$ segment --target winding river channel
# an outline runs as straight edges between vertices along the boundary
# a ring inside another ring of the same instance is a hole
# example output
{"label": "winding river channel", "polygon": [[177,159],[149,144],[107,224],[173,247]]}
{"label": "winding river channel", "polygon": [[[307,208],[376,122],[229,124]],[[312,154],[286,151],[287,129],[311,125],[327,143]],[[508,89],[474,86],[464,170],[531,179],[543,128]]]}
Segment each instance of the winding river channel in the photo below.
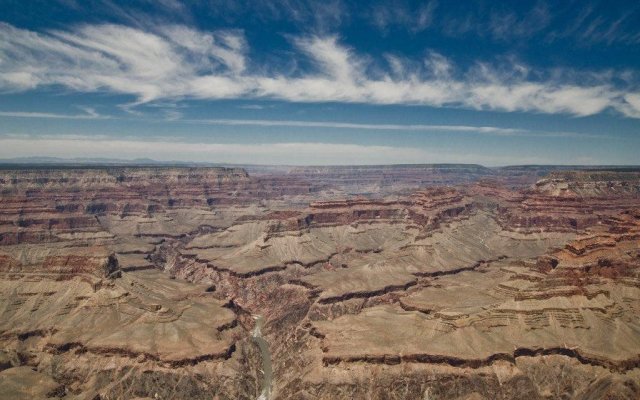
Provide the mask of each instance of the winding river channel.
{"label": "winding river channel", "polygon": [[272,371],[271,356],[268,344],[262,336],[262,328],[264,321],[263,317],[260,314],[253,317],[256,321],[255,329],[252,332],[252,337],[254,341],[259,347],[262,359],[263,380],[262,391],[256,400],[269,400],[271,396],[272,378],[273,380]]}

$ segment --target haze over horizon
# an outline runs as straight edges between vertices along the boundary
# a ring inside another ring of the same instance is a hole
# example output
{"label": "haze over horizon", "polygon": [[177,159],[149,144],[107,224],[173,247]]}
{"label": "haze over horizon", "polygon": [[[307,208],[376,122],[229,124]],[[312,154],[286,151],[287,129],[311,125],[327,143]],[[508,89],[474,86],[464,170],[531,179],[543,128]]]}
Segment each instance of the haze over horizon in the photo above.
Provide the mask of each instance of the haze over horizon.
{"label": "haze over horizon", "polygon": [[165,161],[289,165],[448,163],[475,163],[487,166],[533,164],[640,165],[640,6],[626,1],[548,1],[449,3],[434,1],[373,2],[365,6],[352,1],[256,1],[200,0],[187,5],[173,0],[124,2],[59,0],[30,2],[0,1],[3,11],[0,20],[0,158],[31,157],[150,159]]}

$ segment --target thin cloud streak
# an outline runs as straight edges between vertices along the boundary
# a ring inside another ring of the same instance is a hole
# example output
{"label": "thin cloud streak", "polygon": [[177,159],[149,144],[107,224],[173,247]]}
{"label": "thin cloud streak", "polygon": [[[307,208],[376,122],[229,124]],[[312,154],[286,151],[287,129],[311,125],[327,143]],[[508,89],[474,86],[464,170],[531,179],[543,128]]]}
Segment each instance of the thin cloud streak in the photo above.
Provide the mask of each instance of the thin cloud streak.
{"label": "thin cloud streak", "polygon": [[451,125],[407,124],[374,124],[318,121],[272,120],[234,119],[185,119],[181,120],[174,120],[171,122],[182,122],[202,124],[234,126],[288,127],[305,128],[322,128],[368,130],[435,132],[451,132],[481,134],[501,136],[567,137],[577,137],[604,138],[604,136],[579,133],[573,132],[552,132],[534,131],[523,129],[486,126]]}
{"label": "thin cloud streak", "polygon": [[74,114],[76,115],[41,112],[32,112],[10,111],[0,111],[0,117],[23,118],[53,119],[89,120],[108,119],[112,117],[101,115],[96,113],[92,109],[86,108],[87,114]]}
{"label": "thin cloud streak", "polygon": [[409,125],[401,124],[371,124],[357,123],[335,122],[313,121],[279,120],[249,120],[229,119],[186,119],[179,122],[197,123],[214,125],[245,126],[280,127],[319,128],[354,129],[371,130],[423,131],[471,132],[484,133],[488,133],[504,135],[513,135],[527,132],[523,130],[516,129],[481,126],[477,127],[473,126],[453,125],[436,125],[414,124]]}

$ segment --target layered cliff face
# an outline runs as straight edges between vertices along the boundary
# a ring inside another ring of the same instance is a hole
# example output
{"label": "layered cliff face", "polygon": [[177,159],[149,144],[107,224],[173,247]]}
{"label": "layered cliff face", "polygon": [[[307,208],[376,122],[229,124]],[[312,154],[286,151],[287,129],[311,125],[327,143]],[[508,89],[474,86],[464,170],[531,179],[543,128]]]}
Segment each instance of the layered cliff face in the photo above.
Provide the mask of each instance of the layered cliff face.
{"label": "layered cliff face", "polygon": [[553,172],[549,174],[547,178],[539,181],[535,184],[537,192],[548,194],[557,197],[567,197],[574,198],[579,197],[586,198],[602,197],[619,198],[638,197],[640,194],[640,172],[632,171],[566,171],[564,172]]}
{"label": "layered cliff face", "polygon": [[570,171],[554,172],[526,188],[520,190],[508,189],[496,181],[485,181],[469,187],[470,193],[485,199],[488,206],[496,208],[496,217],[506,229],[524,231],[556,230],[579,231],[595,226],[608,219],[613,218],[621,212],[636,209],[640,196],[640,173],[636,172]]}
{"label": "layered cliff face", "polygon": [[[332,399],[371,398],[402,399],[638,398],[640,394],[640,197],[640,177],[631,173],[558,172],[526,184],[520,172],[511,176],[490,171],[492,180],[448,186],[433,185],[444,176],[441,168],[384,168],[398,182],[375,195],[348,195],[374,176],[349,176],[346,169],[280,171],[251,176],[238,169],[191,169],[169,168],[4,171],[2,175],[0,265],[0,397],[115,398],[213,398]],[[470,182],[470,169],[449,175],[451,182]],[[415,182],[432,182],[424,188],[405,193]],[[256,336],[265,338],[268,350],[260,346]],[[258,330],[254,317],[265,323]]]}
{"label": "layered cliff face", "polygon": [[410,191],[429,186],[452,185],[473,182],[479,179],[494,175],[495,171],[479,165],[433,164],[429,165],[369,166],[292,167],[286,171],[287,176],[292,177],[310,182],[318,186],[327,185],[335,187],[348,194],[365,194],[376,195]]}

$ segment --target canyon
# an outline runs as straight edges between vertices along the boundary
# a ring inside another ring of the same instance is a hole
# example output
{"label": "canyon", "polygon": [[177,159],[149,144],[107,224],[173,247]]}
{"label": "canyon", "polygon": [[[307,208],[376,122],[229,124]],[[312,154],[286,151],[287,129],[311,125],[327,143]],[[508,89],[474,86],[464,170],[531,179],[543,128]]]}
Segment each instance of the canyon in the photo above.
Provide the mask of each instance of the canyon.
{"label": "canyon", "polygon": [[49,166],[2,166],[0,179],[0,398],[125,399],[141,398],[164,399],[640,399],[640,168],[534,166],[487,168],[477,165],[428,165],[305,167]]}

